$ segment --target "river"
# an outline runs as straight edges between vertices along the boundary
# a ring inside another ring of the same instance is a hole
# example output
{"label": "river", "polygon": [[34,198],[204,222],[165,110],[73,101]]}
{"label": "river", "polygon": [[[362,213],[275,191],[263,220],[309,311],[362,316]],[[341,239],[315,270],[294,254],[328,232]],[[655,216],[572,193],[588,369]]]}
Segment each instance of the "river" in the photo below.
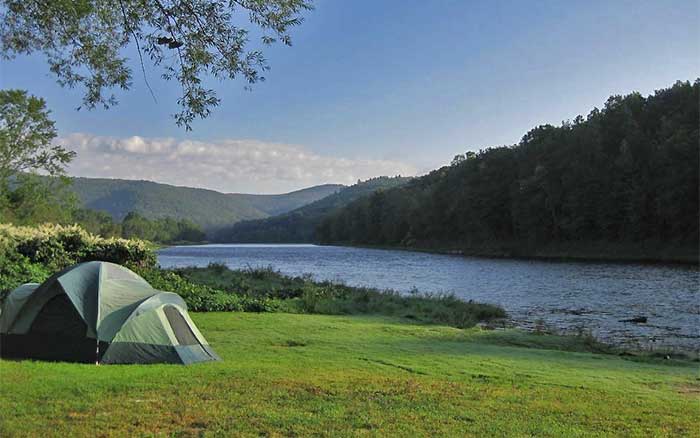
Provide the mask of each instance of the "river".
{"label": "river", "polygon": [[[343,282],[347,284],[408,292],[412,290],[435,293],[452,293],[464,299],[498,304],[505,308],[515,325],[530,329],[543,324],[560,332],[590,331],[602,341],[637,349],[667,349],[697,352],[700,348],[700,271],[694,266],[617,263],[573,262],[467,257],[404,251],[333,246],[244,244],[167,247],[158,252],[159,263],[164,267],[205,266],[211,262],[223,263],[232,268],[271,267],[287,275],[311,274],[315,279]],[[624,322],[639,316],[647,317],[647,323]]]}

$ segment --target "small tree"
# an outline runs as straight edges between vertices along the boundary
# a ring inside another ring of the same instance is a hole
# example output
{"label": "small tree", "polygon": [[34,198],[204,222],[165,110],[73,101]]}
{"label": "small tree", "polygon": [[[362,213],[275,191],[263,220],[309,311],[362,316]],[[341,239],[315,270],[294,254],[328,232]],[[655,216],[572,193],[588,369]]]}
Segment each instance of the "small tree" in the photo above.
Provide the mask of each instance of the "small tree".
{"label": "small tree", "polygon": [[241,16],[247,16],[249,22],[258,28],[262,45],[269,45],[277,41],[291,46],[289,30],[303,21],[300,12],[311,9],[311,0],[58,0],[45,1],[0,0],[0,54],[8,60],[17,54],[43,53],[61,86],[85,88],[83,106],[90,108],[101,105],[107,108],[118,102],[109,90],[115,88],[130,89],[133,74],[123,53],[132,42],[145,79],[144,59],[149,59],[153,65],[162,68],[162,79],[179,81],[182,90],[178,102],[182,110],[174,116],[177,124],[189,130],[195,117],[205,118],[219,102],[215,92],[204,85],[203,80],[208,75],[222,80],[242,77],[250,84],[265,80],[261,73],[269,69],[261,50],[248,48],[250,31],[239,25]]}
{"label": "small tree", "polygon": [[8,221],[28,224],[47,221],[60,222],[68,221],[77,201],[74,194],[67,189],[68,183],[66,178],[43,179],[34,174],[41,172],[53,176],[63,176],[66,165],[74,158],[74,153],[51,143],[56,136],[54,123],[43,99],[32,96],[21,90],[0,90],[0,221]]}
{"label": "small tree", "polygon": [[50,118],[50,113],[43,99],[28,95],[26,91],[20,90],[0,90],[0,190],[7,190],[9,178],[24,172],[44,171],[50,175],[59,175],[63,174],[65,167],[76,154],[60,146],[52,144],[52,140],[57,136],[54,123]]}

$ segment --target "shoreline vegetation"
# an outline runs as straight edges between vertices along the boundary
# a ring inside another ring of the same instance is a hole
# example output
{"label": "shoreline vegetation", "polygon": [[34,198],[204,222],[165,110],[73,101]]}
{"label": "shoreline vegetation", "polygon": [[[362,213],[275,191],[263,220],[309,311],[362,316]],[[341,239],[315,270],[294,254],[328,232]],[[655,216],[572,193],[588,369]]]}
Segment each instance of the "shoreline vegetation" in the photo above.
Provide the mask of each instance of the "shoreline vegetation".
{"label": "shoreline vegetation", "polygon": [[[487,148],[458,155],[449,164],[419,177],[397,180],[381,179],[359,182],[329,197],[285,214],[264,219],[239,222],[209,239],[224,243],[287,243],[300,242],[420,251],[482,257],[614,262],[700,264],[698,213],[698,101],[700,94],[700,78],[692,81],[679,81],[646,97],[638,93],[611,96],[601,107],[557,125],[540,125],[528,131],[517,144]],[[362,196],[349,196],[361,190]]]}
{"label": "shoreline vegetation", "polygon": [[[674,5],[528,4],[471,5],[464,2],[361,4],[347,1],[317,8],[316,0],[33,1],[1,0],[0,52],[8,67],[7,86],[37,88],[0,90],[0,438],[13,437],[700,437],[700,166],[700,78],[688,62],[696,58],[698,9],[687,0]],[[269,79],[283,79],[257,99],[243,98],[228,106],[230,83],[248,89]],[[112,116],[73,117],[65,113],[78,92],[77,110],[111,109],[131,89],[134,98]],[[269,74],[279,49],[298,39],[292,31],[309,19],[315,23],[300,36],[301,52],[279,59],[284,71]],[[211,248],[233,242],[258,245],[309,242],[326,248]],[[42,59],[60,88],[73,90],[63,97],[34,70]],[[611,93],[605,101],[575,116],[576,106]],[[168,112],[180,135],[160,123]],[[162,252],[167,246],[211,246]],[[681,79],[657,90],[672,75]],[[235,193],[244,188],[269,194]]]}
{"label": "shoreline vegetation", "polygon": [[476,246],[449,245],[436,243],[430,243],[410,245],[385,245],[361,244],[350,242],[335,242],[333,243],[314,243],[318,245],[335,246],[344,246],[362,248],[422,252],[435,254],[502,259],[522,259],[526,260],[598,262],[659,264],[673,264],[693,266],[698,266],[700,262],[700,251],[697,246],[676,246],[672,247],[654,242],[634,244],[611,244],[607,242],[588,242],[584,244],[573,243],[567,244],[550,244],[544,247],[531,248],[525,245],[511,244],[495,244]]}

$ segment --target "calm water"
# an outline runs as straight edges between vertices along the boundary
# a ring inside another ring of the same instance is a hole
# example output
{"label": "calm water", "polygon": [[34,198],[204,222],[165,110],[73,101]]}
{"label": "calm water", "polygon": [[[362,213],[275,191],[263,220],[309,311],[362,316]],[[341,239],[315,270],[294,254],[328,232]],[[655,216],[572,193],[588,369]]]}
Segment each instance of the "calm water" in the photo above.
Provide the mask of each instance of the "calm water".
{"label": "calm water", "polygon": [[[407,292],[414,288],[426,292],[452,292],[465,299],[499,304],[505,308],[517,325],[531,328],[540,321],[563,332],[586,328],[605,341],[639,348],[666,347],[696,351],[700,349],[700,272],[697,268],[684,266],[574,262],[556,262],[494,259],[431,254],[414,252],[313,245],[203,245],[165,248],[159,252],[159,262],[164,267],[205,266],[210,262],[221,262],[232,268],[259,267],[270,266],[288,275],[312,274],[316,279],[340,281],[350,285],[359,285]],[[648,318],[646,325],[620,321],[642,315]]]}

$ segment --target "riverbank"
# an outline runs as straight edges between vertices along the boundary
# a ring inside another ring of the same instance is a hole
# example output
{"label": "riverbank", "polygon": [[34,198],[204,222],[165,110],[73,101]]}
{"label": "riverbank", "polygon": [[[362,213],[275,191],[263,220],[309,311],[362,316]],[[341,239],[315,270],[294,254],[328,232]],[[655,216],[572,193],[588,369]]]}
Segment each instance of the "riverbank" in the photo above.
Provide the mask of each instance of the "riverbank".
{"label": "riverbank", "polygon": [[[582,262],[573,263],[435,255],[425,252],[381,250],[339,246],[285,245],[216,245],[212,246],[170,248],[159,252],[158,261],[162,266],[175,269],[190,266],[206,267],[212,260],[222,263],[235,270],[272,266],[283,274],[292,277],[307,273],[319,281],[327,280],[352,286],[392,289],[409,296],[413,291],[440,293],[451,292],[465,301],[499,304],[508,312],[509,320],[518,326],[530,329],[544,326],[558,333],[589,332],[602,342],[635,351],[697,352],[700,341],[697,331],[697,286],[700,281],[700,270],[690,265]],[[647,323],[628,322],[639,317],[647,317]]]}
{"label": "riverbank", "polygon": [[210,264],[205,267],[191,267],[172,270],[152,269],[142,269],[138,271],[151,285],[158,289],[176,292],[183,297],[192,311],[240,311],[343,315],[378,315],[403,318],[423,323],[448,325],[459,328],[472,327],[480,322],[504,321],[508,314],[500,307],[495,305],[462,300],[451,294],[429,294],[416,292],[409,294],[402,294],[395,291],[363,287],[354,287],[330,281],[314,281],[310,276],[286,276],[271,268],[252,268],[233,270],[221,264]]}
{"label": "riverbank", "polygon": [[410,245],[376,245],[358,244],[350,242],[336,242],[334,243],[317,243],[321,245],[346,246],[365,248],[399,250],[474,257],[480,257],[500,259],[524,259],[558,261],[606,262],[693,265],[700,265],[700,250],[698,246],[672,246],[651,242],[635,244],[614,244],[603,242],[552,244],[535,248],[513,243],[493,242],[487,245],[472,246],[464,245],[456,245],[432,242],[414,243]]}
{"label": "riverbank", "polygon": [[194,320],[223,361],[189,366],[157,365],[100,366],[62,363],[0,361],[0,404],[8,415],[0,415],[0,436],[145,436],[483,436],[698,436],[697,419],[700,388],[697,379],[697,363],[678,360],[636,359],[593,353],[581,339],[529,334],[507,330],[458,329],[382,317],[231,313],[190,313]]}

